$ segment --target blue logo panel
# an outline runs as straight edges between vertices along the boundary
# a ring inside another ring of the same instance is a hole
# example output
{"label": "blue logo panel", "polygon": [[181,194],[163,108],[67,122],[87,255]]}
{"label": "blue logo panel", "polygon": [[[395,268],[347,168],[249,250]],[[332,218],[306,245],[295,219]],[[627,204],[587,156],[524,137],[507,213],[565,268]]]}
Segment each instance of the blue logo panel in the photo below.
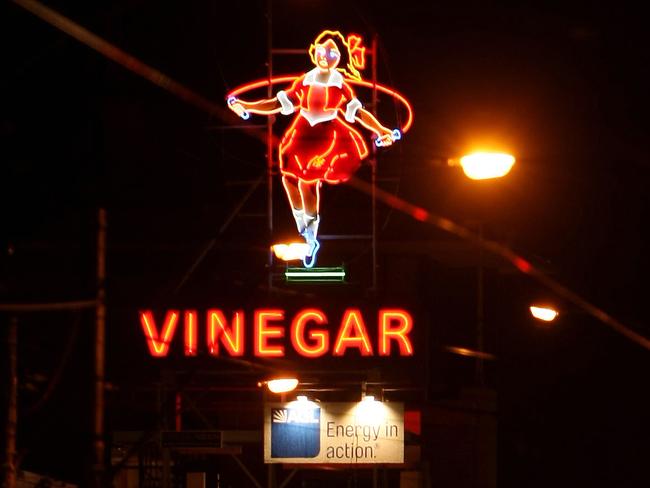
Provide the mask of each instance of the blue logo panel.
{"label": "blue logo panel", "polygon": [[301,407],[293,408],[271,408],[271,458],[313,458],[319,455],[320,449],[320,407],[308,408]]}

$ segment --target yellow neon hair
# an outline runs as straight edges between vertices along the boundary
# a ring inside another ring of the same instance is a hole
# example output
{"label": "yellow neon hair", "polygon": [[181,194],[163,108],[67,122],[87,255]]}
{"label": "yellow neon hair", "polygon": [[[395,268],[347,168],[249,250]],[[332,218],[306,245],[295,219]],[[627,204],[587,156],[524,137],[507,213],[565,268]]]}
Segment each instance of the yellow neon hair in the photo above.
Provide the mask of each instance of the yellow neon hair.
{"label": "yellow neon hair", "polygon": [[[316,38],[309,48],[309,54],[313,63],[316,64],[315,52],[316,46],[322,44],[330,38],[338,45],[344,46],[347,57],[347,62],[346,67],[338,67],[337,70],[343,73],[346,77],[357,80],[362,80],[361,74],[356,67],[363,69],[365,63],[363,61],[364,48],[360,46],[360,41],[355,43],[354,49],[361,52],[360,61],[359,56],[355,56],[351,51],[352,48],[340,31],[323,30]],[[360,37],[351,35],[349,38],[360,39]]]}

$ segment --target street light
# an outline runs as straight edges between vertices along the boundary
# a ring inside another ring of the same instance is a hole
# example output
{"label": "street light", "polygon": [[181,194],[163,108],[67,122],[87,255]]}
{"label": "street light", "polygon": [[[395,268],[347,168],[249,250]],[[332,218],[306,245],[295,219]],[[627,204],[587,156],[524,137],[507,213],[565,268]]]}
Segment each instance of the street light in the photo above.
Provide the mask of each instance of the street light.
{"label": "street light", "polygon": [[282,377],[284,378],[276,378],[265,381],[259,382],[257,386],[265,386],[273,393],[286,393],[294,390],[298,386],[299,380],[296,378]]}
{"label": "street light", "polygon": [[534,304],[529,307],[530,312],[533,317],[538,320],[545,322],[552,322],[558,317],[559,313],[557,310],[552,307],[545,305]]}
{"label": "street light", "polygon": [[[480,151],[462,156],[459,160],[452,159],[447,162],[451,165],[460,165],[467,177],[473,180],[480,180],[500,178],[508,174],[515,163],[515,157],[505,153]],[[479,222],[478,235],[478,244],[479,257],[477,269],[477,325],[477,351],[459,348],[449,352],[476,357],[476,378],[479,385],[483,386],[485,382],[484,360],[490,358],[485,356],[484,347],[484,319],[484,277],[483,234],[483,222]]]}
{"label": "street light", "polygon": [[480,180],[498,178],[502,177],[509,173],[516,161],[514,156],[505,153],[489,152],[476,152],[463,156],[458,160],[453,159],[449,161],[449,165],[454,165],[459,164],[468,178],[475,180]]}

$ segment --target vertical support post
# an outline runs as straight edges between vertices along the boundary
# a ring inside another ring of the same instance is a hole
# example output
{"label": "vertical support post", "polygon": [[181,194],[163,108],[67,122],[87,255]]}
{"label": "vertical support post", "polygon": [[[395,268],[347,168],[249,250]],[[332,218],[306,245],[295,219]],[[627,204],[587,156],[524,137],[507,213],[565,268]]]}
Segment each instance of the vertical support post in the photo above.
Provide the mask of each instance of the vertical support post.
{"label": "vertical support post", "polygon": [[169,430],[169,411],[167,408],[168,390],[167,385],[169,380],[169,376],[166,371],[162,371],[158,391],[158,407],[159,425],[160,429],[158,441],[159,441],[162,465],[161,476],[161,488],[171,488],[172,484],[171,467],[171,454],[170,449],[162,446],[162,431]]}
{"label": "vertical support post", "polygon": [[273,464],[268,464],[267,467],[267,488],[276,488],[276,476],[275,465]]}
{"label": "vertical support post", "polygon": [[[272,131],[274,119],[272,115],[267,118],[267,145],[266,149],[267,163],[267,219],[269,242],[270,245],[273,237],[273,133]],[[267,45],[268,49],[267,54],[267,74],[268,78],[267,97],[271,98],[273,92],[271,82],[273,74],[272,32],[272,0],[267,0]],[[273,255],[269,244],[268,257],[268,286],[270,290],[273,285]]]}
{"label": "vertical support post", "polygon": [[162,450],[162,462],[163,466],[162,477],[162,488],[171,488],[172,484],[171,463],[171,453],[170,448],[165,448],[165,446]]}
{"label": "vertical support post", "polygon": [[182,429],[182,393],[177,391],[175,394],[175,430],[179,433]]}
{"label": "vertical support post", "polygon": [[[267,471],[266,484],[267,488],[276,488],[277,484],[276,480],[276,476],[275,465],[271,463],[272,464],[267,464]],[[266,387],[262,389],[262,411],[266,413],[266,405],[269,400],[269,395],[268,390]]]}
{"label": "vertical support post", "polygon": [[97,255],[97,294],[95,340],[95,372],[94,439],[94,486],[102,487],[105,465],[104,420],[105,364],[105,321],[106,317],[105,296],[106,261],[106,209],[100,208],[98,212]]}
{"label": "vertical support post", "polygon": [[[371,212],[372,226],[372,287],[374,293],[377,289],[377,213],[376,196],[377,174],[377,147],[372,143],[371,176],[371,183],[372,187],[371,204],[372,208]],[[377,60],[378,48],[377,35],[375,34],[372,41],[372,82],[373,86],[372,91],[372,111],[373,115],[377,116],[377,106],[378,102],[377,89]]]}
{"label": "vertical support post", "polygon": [[6,428],[5,468],[5,473],[3,485],[7,488],[15,488],[16,484],[16,444],[17,422],[17,386],[18,382],[17,375],[17,317],[13,316],[10,319],[7,334],[7,341],[9,365],[8,366],[9,371],[8,392],[8,402]]}
{"label": "vertical support post", "polygon": [[[477,322],[477,349],[480,353],[484,351],[484,255],[482,243],[483,243],[483,223],[479,222],[478,234],[479,246],[479,256],[477,270],[477,308],[476,312]],[[485,386],[484,359],[479,356],[476,361],[476,381],[479,386]]]}

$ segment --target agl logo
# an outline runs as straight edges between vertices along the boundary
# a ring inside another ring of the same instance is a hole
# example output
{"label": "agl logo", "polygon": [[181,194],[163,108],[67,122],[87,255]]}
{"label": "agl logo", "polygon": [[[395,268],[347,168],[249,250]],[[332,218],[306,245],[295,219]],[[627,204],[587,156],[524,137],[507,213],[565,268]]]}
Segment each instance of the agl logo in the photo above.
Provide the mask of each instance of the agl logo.
{"label": "agl logo", "polygon": [[274,409],[272,418],[274,423],[288,423],[286,424],[295,423],[307,424],[314,423],[319,423],[319,413],[320,409],[317,407],[315,408],[282,409]]}

